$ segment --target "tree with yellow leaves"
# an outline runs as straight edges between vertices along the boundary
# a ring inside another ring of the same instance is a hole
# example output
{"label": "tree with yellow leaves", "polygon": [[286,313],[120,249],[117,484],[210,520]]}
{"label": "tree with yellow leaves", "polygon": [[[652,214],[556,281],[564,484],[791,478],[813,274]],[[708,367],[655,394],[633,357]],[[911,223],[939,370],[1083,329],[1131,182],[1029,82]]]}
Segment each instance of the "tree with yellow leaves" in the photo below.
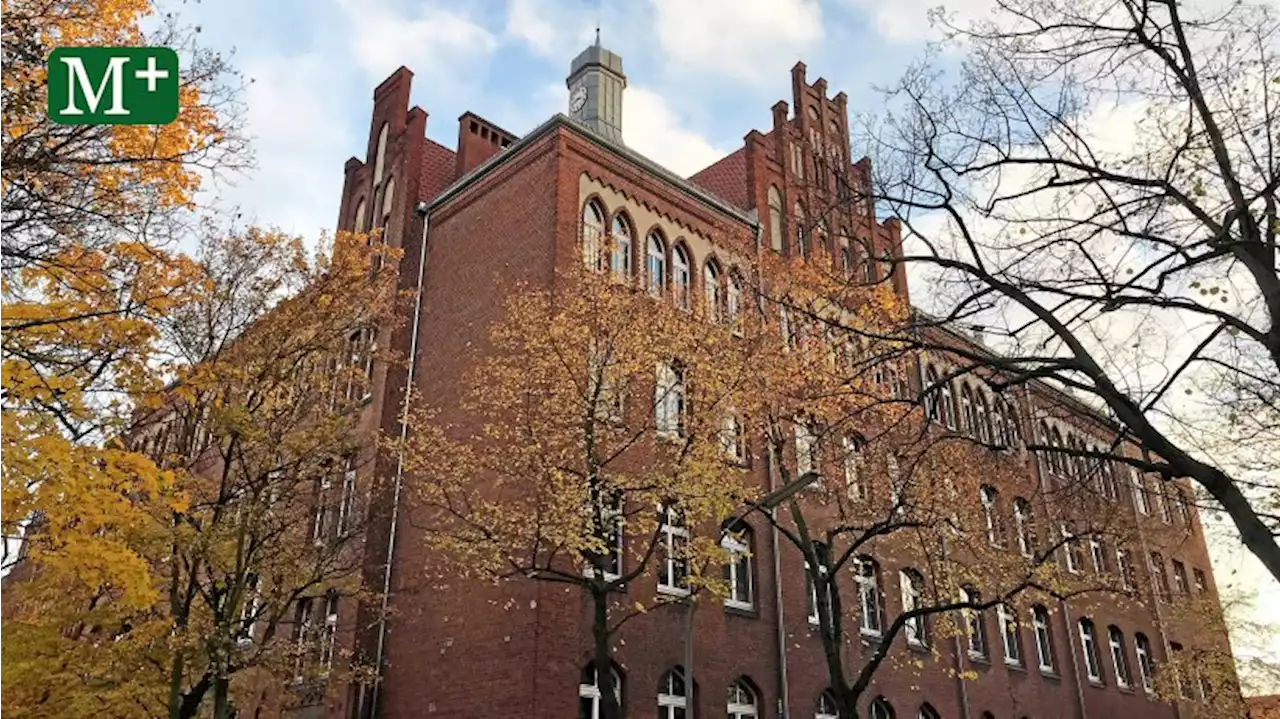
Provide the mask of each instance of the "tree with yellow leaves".
{"label": "tree with yellow leaves", "polygon": [[[208,241],[193,264],[199,272],[190,300],[157,323],[174,379],[163,394],[137,397],[139,411],[126,436],[107,442],[105,451],[156,463],[169,478],[168,490],[129,489],[119,499],[128,509],[127,523],[114,511],[97,526],[99,535],[137,558],[136,592],[120,592],[119,570],[96,575],[58,565],[66,536],[42,521],[28,534],[28,555],[38,559],[6,592],[4,710],[14,716],[232,717],[238,708],[306,701],[333,664],[337,644],[337,603],[360,597],[360,546],[365,520],[361,477],[370,441],[358,428],[373,369],[390,358],[376,351],[376,331],[390,332],[396,299],[394,263],[379,261],[386,246],[342,233],[328,253],[311,262],[298,239],[251,231]],[[97,507],[80,505],[76,516],[95,519]]]}
{"label": "tree with yellow leaves", "polygon": [[[204,174],[241,166],[246,158],[238,123],[235,77],[219,57],[198,49],[193,34],[170,20],[144,35],[140,23],[154,10],[146,0],[83,0],[61,3],[6,1],[0,26],[5,66],[2,85],[3,285],[3,500],[4,568],[9,570],[21,545],[28,562],[66,573],[68,582],[110,580],[117,603],[145,606],[152,600],[145,561],[116,530],[145,525],[132,496],[167,496],[171,473],[159,471],[150,460],[102,441],[125,430],[135,399],[162,389],[157,322],[191,299],[200,272],[192,262],[172,251]],[[168,44],[183,54],[180,116],[167,126],[59,126],[45,117],[45,61],[54,46],[138,44]],[[39,523],[41,542],[21,544],[23,528],[30,522]]]}
{"label": "tree with yellow leaves", "polygon": [[[426,405],[411,409],[409,439],[403,447],[406,471],[415,477],[415,525],[426,527],[428,544],[464,575],[502,581],[542,580],[574,588],[589,599],[602,718],[619,717],[618,694],[611,671],[614,635],[630,619],[664,605],[683,603],[697,588],[715,588],[720,576],[703,570],[724,557],[714,532],[694,532],[694,527],[719,526],[752,493],[740,455],[753,344],[737,337],[731,325],[702,322],[607,275],[584,270],[561,278],[554,290],[513,287],[502,319],[491,328],[490,342],[469,372],[460,413]],[[636,579],[657,576],[657,593],[641,597]],[[629,587],[631,605],[620,601],[620,590]]]}

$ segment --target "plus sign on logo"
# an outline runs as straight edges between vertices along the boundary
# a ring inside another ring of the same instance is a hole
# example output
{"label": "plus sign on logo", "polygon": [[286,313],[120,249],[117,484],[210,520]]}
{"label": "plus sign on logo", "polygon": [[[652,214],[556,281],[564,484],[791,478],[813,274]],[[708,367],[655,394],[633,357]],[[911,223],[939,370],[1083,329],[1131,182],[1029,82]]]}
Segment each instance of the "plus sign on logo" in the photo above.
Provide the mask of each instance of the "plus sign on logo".
{"label": "plus sign on logo", "polygon": [[162,47],[56,48],[48,58],[47,108],[50,119],[57,124],[122,124],[145,125],[166,124],[176,120],[179,110],[179,67],[177,54],[171,49]]}

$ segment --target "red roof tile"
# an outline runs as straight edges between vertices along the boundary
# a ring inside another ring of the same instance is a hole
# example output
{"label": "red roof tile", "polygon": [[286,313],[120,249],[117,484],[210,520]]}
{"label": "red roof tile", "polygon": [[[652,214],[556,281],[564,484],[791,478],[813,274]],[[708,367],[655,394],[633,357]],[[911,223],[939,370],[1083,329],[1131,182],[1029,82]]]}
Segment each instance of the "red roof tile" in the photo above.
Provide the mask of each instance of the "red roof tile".
{"label": "red roof tile", "polygon": [[719,197],[744,210],[750,210],[750,204],[748,196],[745,148],[741,148],[688,178],[693,183]]}
{"label": "red roof tile", "polygon": [[429,201],[437,196],[455,180],[456,160],[455,152],[429,139],[425,139],[425,146],[421,161],[419,199]]}

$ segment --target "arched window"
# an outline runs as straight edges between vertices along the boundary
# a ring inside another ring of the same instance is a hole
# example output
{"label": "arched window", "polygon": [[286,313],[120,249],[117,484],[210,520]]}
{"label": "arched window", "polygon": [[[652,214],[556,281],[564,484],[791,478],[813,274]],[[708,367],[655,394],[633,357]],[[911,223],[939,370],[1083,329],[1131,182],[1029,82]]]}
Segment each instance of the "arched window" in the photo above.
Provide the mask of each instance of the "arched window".
{"label": "arched window", "polygon": [[1154,689],[1154,665],[1150,642],[1144,633],[1136,633],[1135,638],[1135,650],[1144,690],[1151,693]]}
{"label": "arched window", "polygon": [[[1066,456],[1061,451],[1054,451],[1051,455],[1050,463],[1055,473],[1061,476],[1065,476],[1067,468]],[[1050,430],[1050,445],[1056,449],[1059,450],[1065,447],[1062,436],[1058,429],[1055,427]]]}
{"label": "arched window", "polygon": [[939,395],[936,385],[938,382],[938,374],[934,367],[930,366],[926,369],[925,376],[924,389],[926,393],[924,397],[927,417],[933,421],[941,423],[941,411],[939,399]]}
{"label": "arched window", "polygon": [[1097,683],[1102,683],[1102,671],[1093,622],[1087,618],[1081,618],[1078,623],[1082,653],[1087,674],[1090,681]]}
{"label": "arched window", "polygon": [[1055,669],[1053,651],[1052,634],[1048,611],[1042,606],[1036,605],[1031,608],[1032,624],[1035,635],[1038,667],[1042,673],[1054,673]]}
{"label": "arched window", "polygon": [[823,691],[816,700],[814,719],[838,719],[838,711],[835,699],[833,693],[829,689]]}
{"label": "arched window", "polygon": [[1031,524],[1031,506],[1029,501],[1024,498],[1019,497],[1014,499],[1013,508],[1013,514],[1019,552],[1026,557],[1032,557],[1034,553],[1034,542]]}
{"label": "arched window", "polygon": [[[923,577],[918,571],[909,568],[900,571],[902,610],[905,613],[922,608],[922,596],[924,585]],[[921,616],[915,616],[905,621],[904,630],[908,644],[915,646],[924,646],[927,640],[925,618]]]}
{"label": "arched window", "polygon": [[363,199],[358,202],[354,215],[353,226],[353,231],[358,233],[365,231],[365,225],[366,205]]}
{"label": "arched window", "polygon": [[583,250],[584,264],[587,268],[599,271],[604,269],[604,254],[605,214],[601,205],[594,199],[585,205],[583,211],[582,246]]}
{"label": "arched window", "polygon": [[688,708],[688,702],[685,676],[682,668],[677,666],[664,674],[660,682],[657,699],[659,719],[686,719]]}
{"label": "arched window", "polygon": [[960,416],[963,423],[963,429],[968,432],[971,436],[977,437],[978,433],[977,427],[978,423],[975,414],[976,405],[975,405],[972,391],[968,382],[962,382],[960,394]]}
{"label": "arched window", "polygon": [[894,719],[895,714],[889,702],[883,697],[878,697],[871,702],[868,715],[869,719]]}
{"label": "arched window", "polygon": [[720,274],[716,264],[712,261],[708,260],[704,266],[704,276],[703,280],[707,319],[712,322],[718,322],[720,318]]}
{"label": "arched window", "polygon": [[727,319],[735,334],[742,334],[741,319],[742,291],[739,277],[734,272],[730,272],[728,277],[727,300],[726,304],[727,314]]}
{"label": "arched window", "polygon": [[676,305],[679,309],[691,310],[691,265],[687,249],[681,244],[676,244],[673,253],[673,281]]}
{"label": "arched window", "polygon": [[874,284],[877,280],[874,256],[868,243],[859,239],[857,246],[857,256],[855,260],[861,275],[861,281],[866,284]]}
{"label": "arched window", "polygon": [[[583,669],[580,676],[579,695],[579,706],[578,719],[599,719],[602,714],[601,700],[602,696],[594,663],[589,663]],[[612,681],[612,692],[617,703],[621,706],[621,680],[616,670],[611,668],[610,674]]]}
{"label": "arched window", "polygon": [[980,489],[980,501],[982,506],[988,539],[993,546],[1000,546],[1002,542],[999,519],[998,500],[998,491],[990,485],[982,485]]}
{"label": "arched window", "polygon": [[388,136],[388,123],[383,123],[379,132],[375,153],[373,182],[375,187],[381,183],[385,162],[385,155]]}
{"label": "arched window", "polygon": [[387,180],[385,189],[383,190],[380,226],[384,228],[383,240],[385,241],[385,228],[388,226],[392,212],[395,188],[395,178],[390,176]]}
{"label": "arched window", "polygon": [[1108,635],[1109,647],[1113,662],[1114,671],[1117,685],[1121,687],[1129,687],[1131,680],[1123,633],[1114,624],[1108,627]]}
{"label": "arched window", "polygon": [[861,611],[860,629],[863,634],[879,636],[883,629],[883,616],[882,597],[879,585],[879,566],[873,558],[864,555],[857,557],[854,567]]}
{"label": "arched window", "polygon": [[950,429],[955,429],[957,422],[957,416],[954,398],[950,381],[948,380],[941,383],[940,396],[941,412],[943,424]]}
{"label": "arched window", "polygon": [[841,270],[845,277],[851,276],[854,266],[854,262],[853,251],[847,229],[842,227],[839,231],[837,252],[839,253],[839,261]]}
{"label": "arched window", "polygon": [[940,719],[939,714],[930,704],[926,703],[921,706],[918,715],[918,719]]}
{"label": "arched window", "polygon": [[1005,423],[1005,436],[1002,443],[1009,447],[1015,447],[1020,443],[1021,439],[1020,427],[1018,414],[1015,403],[1010,400],[1001,399]]}
{"label": "arched window", "polygon": [[807,255],[808,248],[807,235],[807,218],[802,204],[798,201],[794,207],[794,217],[796,244],[796,249],[799,255],[803,257]]}
{"label": "arched window", "polygon": [[685,431],[686,401],[686,387],[683,367],[677,362],[660,363],[656,369],[655,388],[655,427],[660,436],[671,438],[683,437]]}
{"label": "arched window", "polygon": [[728,586],[728,593],[724,600],[726,606],[750,610],[753,606],[754,590],[751,564],[753,539],[751,529],[744,524],[739,524],[731,528],[730,533],[726,533],[721,546],[730,554],[726,566],[726,578]]}
{"label": "arched window", "polygon": [[623,280],[629,279],[632,274],[632,256],[633,244],[631,227],[626,217],[620,213],[613,220],[611,234],[611,269],[616,279]]}
{"label": "arched window", "polygon": [[767,195],[770,229],[770,246],[775,251],[780,252],[783,247],[783,232],[782,228],[783,212],[782,200],[777,187],[772,185],[768,188]]}
{"label": "arched window", "polygon": [[1008,447],[1007,439],[1006,418],[1004,410],[1004,403],[1003,398],[998,395],[992,398],[991,409],[991,438],[993,443],[1004,447]]}
{"label": "arched window", "polygon": [[971,427],[971,432],[983,443],[994,443],[991,425],[991,417],[985,392],[979,390],[974,392],[974,420],[976,424],[976,429]]}
{"label": "arched window", "polygon": [[739,679],[730,684],[727,699],[727,711],[728,719],[755,719],[758,715],[756,694],[745,680]]}
{"label": "arched window", "polygon": [[[985,624],[982,610],[974,608],[964,609],[967,646],[968,654],[973,658],[983,659],[987,658],[987,646],[985,632]],[[961,591],[961,601],[974,604],[980,604],[982,600],[979,592],[971,587],[964,587]]]}
{"label": "arched window", "polygon": [[661,297],[666,285],[666,264],[665,243],[660,233],[655,230],[649,233],[646,243],[646,281],[649,294],[655,297]]}
{"label": "arched window", "polygon": [[1130,467],[1130,479],[1135,510],[1140,514],[1145,515],[1149,514],[1149,508],[1148,495],[1144,480],[1136,468]]}

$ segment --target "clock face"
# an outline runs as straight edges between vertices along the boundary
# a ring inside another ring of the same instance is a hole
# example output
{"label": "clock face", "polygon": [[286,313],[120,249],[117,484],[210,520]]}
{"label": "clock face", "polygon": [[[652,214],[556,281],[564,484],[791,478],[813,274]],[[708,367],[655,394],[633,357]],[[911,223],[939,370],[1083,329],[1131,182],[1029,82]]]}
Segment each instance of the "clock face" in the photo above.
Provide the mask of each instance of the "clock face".
{"label": "clock face", "polygon": [[570,99],[570,109],[572,113],[576,114],[585,106],[587,99],[587,91],[585,87],[579,86],[572,91]]}

